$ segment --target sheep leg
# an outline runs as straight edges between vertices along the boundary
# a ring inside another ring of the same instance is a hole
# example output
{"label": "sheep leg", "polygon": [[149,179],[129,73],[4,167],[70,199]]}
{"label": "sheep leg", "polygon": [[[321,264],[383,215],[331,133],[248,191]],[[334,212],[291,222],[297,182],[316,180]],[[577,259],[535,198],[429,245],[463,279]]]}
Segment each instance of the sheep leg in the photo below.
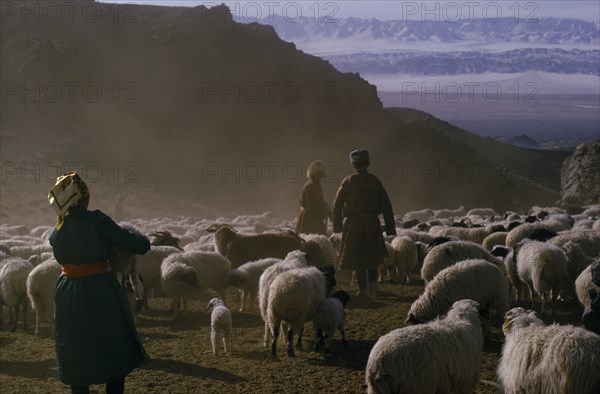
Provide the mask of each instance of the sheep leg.
{"label": "sheep leg", "polygon": [[10,330],[11,332],[15,332],[16,330],[19,312],[18,305],[16,306],[12,305],[14,306],[9,306],[10,326]]}
{"label": "sheep leg", "polygon": [[297,343],[296,347],[298,351],[302,351],[303,350],[302,341],[303,334],[304,328],[304,326],[302,326],[299,331],[299,334]]}
{"label": "sheep leg", "polygon": [[287,351],[288,357],[295,357],[293,346],[293,335],[294,335],[292,326],[290,325],[288,329],[287,336],[288,342]]}
{"label": "sheep leg", "polygon": [[272,361],[276,360],[277,350],[276,352],[277,343],[277,339],[280,333],[279,332],[280,328],[280,324],[278,321],[277,324],[273,324],[273,329],[271,333],[272,337],[272,341],[270,358]]}
{"label": "sheep leg", "polygon": [[268,337],[270,333],[270,329],[268,323],[266,322],[265,321],[264,339],[264,346],[266,349],[268,342]]}
{"label": "sheep leg", "polygon": [[23,323],[24,327],[23,328],[24,332],[27,332],[28,328],[27,313],[28,315],[28,305],[29,305],[27,300],[26,299],[23,303]]}
{"label": "sheep leg", "polygon": [[245,310],[245,307],[248,296],[246,291],[242,291],[241,301],[241,305],[239,311],[242,312]]}
{"label": "sheep leg", "polygon": [[223,340],[224,352],[227,353],[231,353],[231,335],[232,335],[231,331],[226,331],[224,335],[223,336]]}
{"label": "sheep leg", "polygon": [[340,331],[342,338],[342,344],[346,349],[348,346],[348,342],[346,338],[346,333],[345,329],[340,329]]}
{"label": "sheep leg", "polygon": [[218,346],[218,336],[216,331],[214,327],[211,327],[211,342],[212,350],[214,355],[217,356],[219,355]]}
{"label": "sheep leg", "polygon": [[323,333],[321,329],[317,329],[315,332],[315,342],[313,347],[313,351],[318,352],[320,351],[320,346],[322,342],[323,337]]}
{"label": "sheep leg", "polygon": [[40,335],[40,328],[41,312],[37,310],[36,311],[36,316],[35,329],[34,336],[39,337]]}

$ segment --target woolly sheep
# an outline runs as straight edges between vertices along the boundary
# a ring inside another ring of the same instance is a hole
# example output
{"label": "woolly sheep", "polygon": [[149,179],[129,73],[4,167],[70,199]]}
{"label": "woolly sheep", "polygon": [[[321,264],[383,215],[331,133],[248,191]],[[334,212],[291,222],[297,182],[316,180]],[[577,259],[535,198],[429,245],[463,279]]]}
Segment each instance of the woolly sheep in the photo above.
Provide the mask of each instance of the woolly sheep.
{"label": "woolly sheep", "polygon": [[419,221],[420,222],[426,222],[432,219],[434,214],[433,210],[429,209],[422,209],[424,210],[416,211],[411,211],[406,213],[403,217],[403,221],[407,222],[408,221],[415,219]]}
{"label": "woolly sheep", "polygon": [[277,352],[276,347],[282,321],[288,324],[288,331],[287,336],[288,342],[287,353],[289,357],[294,357],[293,340],[295,332],[298,336],[298,350],[302,349],[302,336],[304,323],[314,319],[318,305],[326,298],[329,289],[327,285],[328,281],[325,274],[315,267],[308,267],[288,270],[276,276],[270,286],[269,291],[267,311],[267,321],[272,336],[271,359],[275,361]]}
{"label": "woolly sheep", "polygon": [[25,260],[13,257],[5,260],[4,264],[0,270],[0,293],[3,304],[9,307],[10,325],[10,329],[12,332],[16,331],[20,306],[22,305],[23,313],[23,323],[24,331],[27,331],[27,312],[28,306],[26,281],[29,274],[33,269],[32,264]]}
{"label": "woolly sheep", "polygon": [[[388,280],[389,278],[389,270],[392,269],[394,270],[394,280],[396,280],[398,276],[398,269],[396,265],[396,250],[392,247],[390,243],[386,241],[385,244],[387,251],[388,256],[384,258],[382,263],[377,267],[378,271],[378,280],[380,283],[383,279],[383,275],[386,270],[388,273]],[[352,286],[355,282],[356,272],[354,270],[351,284]]]}
{"label": "woolly sheep", "polygon": [[400,278],[401,283],[410,283],[410,275],[419,265],[419,252],[417,244],[408,236],[396,236],[391,243],[392,248],[395,250],[395,257],[394,261],[396,268],[396,279]]}
{"label": "woolly sheep", "polygon": [[498,379],[502,392],[507,393],[564,393],[593,394],[600,393],[600,336],[582,328],[569,325],[554,325],[547,326],[532,311],[521,308],[514,308],[507,312],[502,329],[505,335],[505,340],[497,371]]}
{"label": "woolly sheep", "polygon": [[191,252],[180,253],[171,255],[164,260],[161,266],[161,273],[163,289],[172,299],[172,312],[174,317],[178,314],[181,300],[199,296],[210,288],[219,294],[222,300],[224,298],[223,285],[225,280],[231,269],[231,263],[224,257],[217,253],[195,251]]}
{"label": "woolly sheep", "polygon": [[433,247],[425,257],[421,271],[421,278],[427,282],[432,280],[440,271],[460,261],[470,259],[483,259],[497,265],[501,265],[501,260],[493,256],[481,246],[475,243],[466,241],[452,241]]}
{"label": "woolly sheep", "polygon": [[162,286],[161,269],[161,265],[165,258],[173,254],[180,253],[182,252],[178,249],[171,246],[151,246],[150,250],[145,255],[136,255],[135,257],[136,269],[142,279],[144,296],[143,305],[145,308],[149,308],[148,299],[153,295],[155,291],[160,290]]}
{"label": "woolly sheep", "polygon": [[494,232],[485,237],[483,241],[482,240],[482,245],[486,250],[490,251],[492,250],[494,246],[501,245],[505,245],[508,232]]}
{"label": "woolly sheep", "polygon": [[397,232],[397,236],[408,236],[416,242],[422,242],[426,244],[429,244],[434,238],[432,235],[427,232],[423,231],[419,231],[408,229],[399,229]]}
{"label": "woolly sheep", "polygon": [[427,324],[406,327],[394,330],[378,339],[370,353],[366,368],[366,376],[367,392],[371,394],[402,393],[428,394],[457,392],[464,393],[472,393],[479,381],[481,365],[481,354],[483,347],[483,337],[477,302],[470,300],[461,300],[454,303],[444,320],[437,319]]}
{"label": "woolly sheep", "polygon": [[600,256],[600,232],[592,230],[581,230],[579,231],[570,231],[562,233],[552,238],[550,242],[560,247],[564,247],[565,244],[570,241],[576,243],[583,251],[587,256]]}
{"label": "woolly sheep", "polygon": [[289,253],[284,260],[266,269],[260,277],[259,282],[259,291],[258,293],[260,314],[265,323],[264,340],[264,346],[267,347],[270,334],[270,331],[267,318],[270,287],[275,278],[282,273],[292,269],[298,268],[307,267],[307,264],[304,252],[298,250]]}
{"label": "woolly sheep", "polygon": [[527,285],[530,291],[530,296],[532,307],[534,307],[534,291],[541,297],[541,314],[544,314],[547,301],[549,294],[551,293],[552,314],[554,314],[554,309],[555,301],[557,297],[563,289],[563,285],[568,278],[567,265],[566,257],[564,251],[560,248],[550,243],[536,241],[524,240],[518,245],[514,252],[517,253],[517,270],[520,280]]}
{"label": "woolly sheep", "polygon": [[260,277],[266,269],[284,260],[274,258],[268,258],[246,263],[231,271],[224,282],[224,287],[232,286],[238,288],[242,294],[242,299],[240,309],[240,311],[244,311],[249,304],[255,299],[258,293]]}
{"label": "woolly sheep", "polygon": [[473,242],[481,245],[484,239],[489,235],[496,231],[503,230],[503,227],[496,225],[489,225],[485,227],[466,228],[460,227],[445,227],[431,233],[436,237],[447,237],[449,236],[457,238],[461,240]]}
{"label": "woolly sheep", "polygon": [[208,305],[208,309],[211,310],[211,342],[213,354],[218,357],[219,353],[219,342],[222,342],[224,349],[224,353],[231,353],[232,331],[232,318],[231,313],[222,300],[218,298],[212,298]]}
{"label": "woolly sheep", "polygon": [[290,251],[302,249],[303,245],[303,240],[295,233],[290,231],[275,233],[251,234],[245,234],[237,233],[231,226],[223,224],[213,224],[206,231],[214,232],[215,246],[217,251],[231,262],[233,269],[249,261],[255,261],[264,258],[272,257],[279,258],[284,258]]}
{"label": "woolly sheep", "polygon": [[299,234],[305,241],[310,241],[314,242],[318,244],[323,255],[323,261],[315,265],[334,265],[337,263],[338,255],[337,251],[331,240],[325,236],[320,234]]}
{"label": "woolly sheep", "polygon": [[464,216],[466,212],[466,210],[464,206],[460,206],[459,208],[455,209],[445,209],[435,210],[434,213],[433,219],[444,219],[453,217],[457,217]]}
{"label": "woolly sheep", "polygon": [[54,293],[57,281],[61,273],[61,267],[54,259],[44,262],[34,267],[28,276],[26,281],[27,295],[36,314],[35,336],[40,336],[40,324],[45,321],[49,326],[49,334],[52,338],[54,334],[53,326],[54,316]]}
{"label": "woolly sheep", "polygon": [[503,315],[508,308],[508,288],[506,279],[501,269],[495,265],[484,260],[464,260],[443,270],[428,283],[423,294],[412,304],[405,322],[409,323],[423,323],[431,320],[446,313],[453,303],[462,299],[470,299],[476,301],[483,310],[494,309],[499,315]]}
{"label": "woolly sheep", "polygon": [[495,216],[496,217],[501,216],[491,208],[473,208],[468,211],[466,215],[469,216],[491,217]]}
{"label": "woolly sheep", "polygon": [[589,265],[582,272],[577,278],[575,282],[575,286],[576,292],[577,297],[582,306],[586,309],[590,309],[592,302],[589,292],[591,290],[595,290],[597,294],[600,294],[600,287],[592,282],[592,269],[599,269],[596,267],[600,267],[600,260],[597,259],[596,261]]}
{"label": "woolly sheep", "polygon": [[326,353],[330,352],[331,346],[331,340],[334,336],[336,331],[339,330],[342,337],[342,343],[344,347],[347,347],[346,333],[345,328],[345,314],[344,309],[350,297],[346,291],[338,291],[326,298],[318,306],[313,323],[315,331],[315,351],[319,351],[322,345]]}
{"label": "woolly sheep", "polygon": [[[567,269],[570,279],[577,278],[583,271],[587,267],[594,262],[594,258],[586,255],[581,247],[576,243],[572,241],[568,241],[562,247],[565,252],[567,260]],[[569,280],[569,286],[572,287],[573,286],[573,282]]]}
{"label": "woolly sheep", "polygon": [[[556,235],[556,234],[547,229],[544,224],[540,223],[525,223],[518,226],[509,231],[506,238],[506,246],[513,248],[521,241],[527,238],[539,240],[544,241],[551,238]],[[536,237],[532,237],[533,233],[537,235]],[[544,236],[543,238],[540,238],[540,234]]]}
{"label": "woolly sheep", "polygon": [[492,249],[491,254],[495,256],[500,257],[504,259],[504,271],[508,280],[509,288],[509,298],[512,293],[514,288],[515,292],[515,301],[520,304],[521,300],[521,296],[523,284],[520,279],[518,273],[516,260],[513,248],[511,248],[500,246],[496,246]]}

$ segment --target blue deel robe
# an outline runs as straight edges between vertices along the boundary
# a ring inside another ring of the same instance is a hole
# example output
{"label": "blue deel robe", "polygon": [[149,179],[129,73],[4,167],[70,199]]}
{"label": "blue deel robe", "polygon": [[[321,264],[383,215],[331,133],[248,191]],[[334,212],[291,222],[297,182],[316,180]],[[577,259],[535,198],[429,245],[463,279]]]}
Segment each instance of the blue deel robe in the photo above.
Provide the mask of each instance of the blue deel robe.
{"label": "blue deel robe", "polygon": [[[71,280],[62,274],[59,278],[55,290],[55,320],[56,350],[59,380],[65,384],[72,385],[89,385],[110,382],[125,376],[141,364],[147,357],[136,330],[132,313],[124,291],[113,273],[102,273]],[[54,255],[59,264],[87,264],[108,261],[112,245],[137,254],[145,254],[151,248],[148,239],[132,233],[120,227],[110,218],[99,210],[90,211],[80,207],[71,207],[60,230],[54,229],[50,237]]]}

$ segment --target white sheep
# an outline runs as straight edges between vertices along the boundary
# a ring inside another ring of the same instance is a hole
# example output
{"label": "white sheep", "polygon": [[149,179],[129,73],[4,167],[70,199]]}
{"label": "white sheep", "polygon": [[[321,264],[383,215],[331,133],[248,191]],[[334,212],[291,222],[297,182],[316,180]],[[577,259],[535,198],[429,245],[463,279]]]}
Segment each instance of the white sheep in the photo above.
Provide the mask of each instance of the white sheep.
{"label": "white sheep", "polygon": [[410,275],[419,265],[419,254],[418,245],[409,236],[397,236],[392,240],[391,245],[395,252],[394,263],[396,267],[396,279],[400,278],[401,283],[410,283]]}
{"label": "white sheep", "polygon": [[404,214],[403,219],[403,221],[407,222],[415,219],[422,223],[428,221],[432,219],[434,214],[433,210],[429,209],[422,209],[424,210],[414,211],[410,211]]}
{"label": "white sheep", "polygon": [[502,392],[511,394],[516,393],[562,393],[595,394],[600,392],[600,336],[582,328],[569,325],[559,325],[555,324],[548,326],[531,311],[520,308],[514,308],[507,312],[503,326],[505,338],[497,373]]}
{"label": "white sheep", "polygon": [[174,246],[151,246],[150,250],[143,255],[135,255],[136,269],[142,279],[143,293],[144,293],[143,306],[149,309],[148,300],[152,295],[153,297],[155,291],[160,290],[162,286],[161,269],[162,262],[169,256],[178,253],[182,252]]}
{"label": "white sheep", "polygon": [[366,376],[367,392],[371,394],[398,393],[430,394],[441,393],[472,393],[479,381],[481,365],[481,354],[483,347],[483,337],[477,302],[470,300],[461,300],[454,303],[444,320],[437,319],[430,323],[397,329],[379,338],[370,353],[366,368]]}
{"label": "white sheep", "polygon": [[306,241],[310,241],[314,242],[318,244],[323,255],[323,262],[319,262],[319,264],[314,265],[334,265],[337,263],[338,255],[336,248],[333,244],[331,240],[324,235],[318,234],[300,234],[301,238]]}
{"label": "white sheep", "polygon": [[232,318],[231,313],[222,300],[218,298],[212,298],[208,305],[208,309],[211,310],[211,342],[213,354],[218,357],[219,353],[219,342],[222,342],[224,349],[224,353],[231,353],[232,333]]}
{"label": "white sheep", "polygon": [[345,291],[338,291],[326,298],[318,305],[313,322],[315,333],[315,351],[319,351],[322,345],[326,353],[330,352],[331,346],[331,340],[334,336],[335,332],[339,330],[342,337],[342,345],[347,348],[347,343],[345,327],[345,314],[344,309],[350,297]]}
{"label": "white sheep", "polygon": [[499,231],[504,229],[499,225],[491,225],[491,224],[484,227],[475,227],[471,228],[457,227],[444,227],[431,232],[434,237],[454,237],[460,240],[473,242],[481,245],[485,238],[494,232]]}
{"label": "white sheep", "polygon": [[500,216],[497,212],[490,208],[473,208],[468,211],[466,215],[469,216],[490,217],[496,217]]}
{"label": "white sheep", "polygon": [[24,331],[27,331],[27,314],[28,306],[26,281],[29,274],[33,270],[33,265],[28,261],[15,257],[4,260],[4,264],[0,270],[0,289],[1,299],[5,305],[9,307],[10,325],[10,329],[12,332],[16,331],[20,306],[23,310],[23,323]]}
{"label": "white sheep", "polygon": [[260,277],[266,269],[284,260],[273,258],[267,258],[256,261],[246,263],[231,271],[224,282],[224,287],[232,286],[238,288],[242,294],[242,299],[239,311],[244,311],[249,304],[257,297],[259,286]]}
{"label": "white sheep", "polygon": [[506,243],[506,238],[509,232],[505,232],[501,231],[500,232],[496,232],[492,233],[485,237],[483,241],[482,240],[482,245],[486,250],[490,251],[492,250],[494,246],[501,245],[505,245]]}
{"label": "white sheep", "polygon": [[459,208],[455,209],[443,209],[435,210],[434,212],[433,219],[445,219],[453,217],[458,217],[463,216],[466,214],[466,210],[464,206],[460,206]]}
{"label": "white sheep", "polygon": [[592,282],[592,269],[597,269],[600,265],[600,259],[596,259],[593,263],[587,266],[581,273],[577,278],[575,282],[575,288],[577,297],[582,306],[586,309],[591,308],[592,300],[589,293],[590,290],[595,290],[596,294],[600,294],[600,287]]}
{"label": "white sheep", "polygon": [[425,257],[421,271],[421,278],[427,282],[432,280],[440,271],[462,260],[475,259],[482,259],[500,266],[502,260],[492,255],[480,245],[472,242],[464,241],[451,241],[433,247]]}
{"label": "white sheep", "polygon": [[224,282],[231,269],[231,263],[224,257],[217,253],[195,251],[175,254],[166,257],[161,266],[161,273],[163,290],[172,298],[172,311],[174,318],[179,312],[180,304],[183,299],[185,308],[186,299],[198,297],[203,294],[206,290],[211,289],[218,293],[222,300],[224,297]]}
{"label": "white sheep", "polygon": [[567,270],[571,281],[568,282],[568,291],[572,291],[574,283],[573,283],[572,279],[578,277],[585,269],[587,267],[594,262],[595,259],[585,254],[582,248],[577,243],[572,241],[568,241],[562,247],[565,252],[567,260]]}
{"label": "white sheep", "polygon": [[267,311],[267,321],[272,336],[271,359],[275,361],[277,353],[276,349],[281,323],[284,322],[288,324],[287,338],[288,342],[287,353],[289,357],[294,357],[293,340],[294,334],[298,334],[298,349],[302,348],[302,335],[305,322],[313,320],[318,306],[325,298],[328,292],[325,275],[315,267],[308,267],[288,270],[276,276],[270,286],[269,291]]}
{"label": "white sheep", "polygon": [[446,313],[453,303],[462,299],[470,299],[476,301],[480,306],[482,310],[494,309],[501,317],[508,308],[508,285],[502,270],[495,265],[484,260],[466,260],[457,263],[443,270],[428,283],[423,293],[411,306],[406,321],[411,324],[427,322]]}
{"label": "white sheep", "polygon": [[517,269],[517,264],[514,251],[512,248],[501,246],[496,246],[492,249],[491,254],[504,259],[504,271],[508,280],[509,288],[509,298],[512,293],[514,288],[515,292],[515,300],[517,303],[521,303],[521,297],[523,285],[524,285],[519,277]]}
{"label": "white sheep", "polygon": [[600,232],[592,230],[580,230],[578,231],[572,231],[564,232],[551,239],[550,242],[560,247],[564,247],[567,242],[572,242],[577,244],[587,256],[600,256]]}
{"label": "white sheep", "polygon": [[54,334],[53,326],[54,316],[54,293],[57,281],[61,273],[61,267],[54,259],[44,262],[36,266],[29,274],[26,281],[27,293],[30,302],[36,314],[35,336],[40,336],[40,324],[45,321],[49,326],[49,334],[52,338]]}
{"label": "white sheep", "polygon": [[258,294],[260,314],[265,323],[264,338],[264,346],[267,347],[269,337],[271,333],[268,322],[268,304],[270,287],[275,278],[282,273],[292,269],[298,268],[307,267],[306,257],[304,252],[298,250],[289,253],[284,260],[266,269],[260,277],[259,282],[259,289]]}
{"label": "white sheep", "polygon": [[538,294],[541,298],[541,314],[544,314],[548,297],[551,294],[552,315],[554,312],[555,300],[562,290],[564,285],[568,280],[568,276],[566,256],[562,249],[550,243],[537,241],[523,240],[516,248],[514,253],[517,253],[517,270],[520,280],[527,285],[530,291],[530,295],[532,310],[534,306],[534,292]]}
{"label": "white sheep", "polygon": [[551,238],[556,235],[556,234],[548,229],[544,224],[540,223],[524,223],[514,228],[508,232],[506,239],[505,245],[511,248],[513,248],[521,241],[527,238],[543,241],[547,240]]}
{"label": "white sheep", "polygon": [[[398,276],[398,269],[396,265],[396,251],[389,242],[386,241],[385,244],[388,256],[384,258],[382,263],[377,267],[378,271],[378,282],[381,282],[383,279],[383,275],[387,270],[388,274],[388,280],[389,278],[389,270],[394,270],[394,280],[396,280]],[[352,286],[356,281],[356,271],[353,271],[353,274],[351,284]]]}
{"label": "white sheep", "polygon": [[410,229],[397,229],[397,236],[407,236],[414,240],[412,241],[428,244],[433,241],[434,237],[427,232],[423,231],[418,231]]}
{"label": "white sheep", "polygon": [[224,224],[213,224],[206,230],[214,233],[215,246],[217,251],[231,262],[233,269],[249,261],[255,261],[264,258],[272,257],[277,258],[284,258],[289,252],[302,249],[304,241],[295,233],[290,231],[284,231],[277,233],[247,234],[237,233],[231,226]]}

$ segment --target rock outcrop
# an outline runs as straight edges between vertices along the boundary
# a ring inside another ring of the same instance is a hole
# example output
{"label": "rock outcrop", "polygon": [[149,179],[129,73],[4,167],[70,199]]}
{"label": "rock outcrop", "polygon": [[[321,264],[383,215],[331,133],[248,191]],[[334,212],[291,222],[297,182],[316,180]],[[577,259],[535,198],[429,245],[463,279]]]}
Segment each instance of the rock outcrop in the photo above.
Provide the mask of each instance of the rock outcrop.
{"label": "rock outcrop", "polygon": [[600,140],[595,140],[578,146],[572,156],[566,159],[563,163],[561,173],[561,202],[564,207],[578,207],[600,203]]}

